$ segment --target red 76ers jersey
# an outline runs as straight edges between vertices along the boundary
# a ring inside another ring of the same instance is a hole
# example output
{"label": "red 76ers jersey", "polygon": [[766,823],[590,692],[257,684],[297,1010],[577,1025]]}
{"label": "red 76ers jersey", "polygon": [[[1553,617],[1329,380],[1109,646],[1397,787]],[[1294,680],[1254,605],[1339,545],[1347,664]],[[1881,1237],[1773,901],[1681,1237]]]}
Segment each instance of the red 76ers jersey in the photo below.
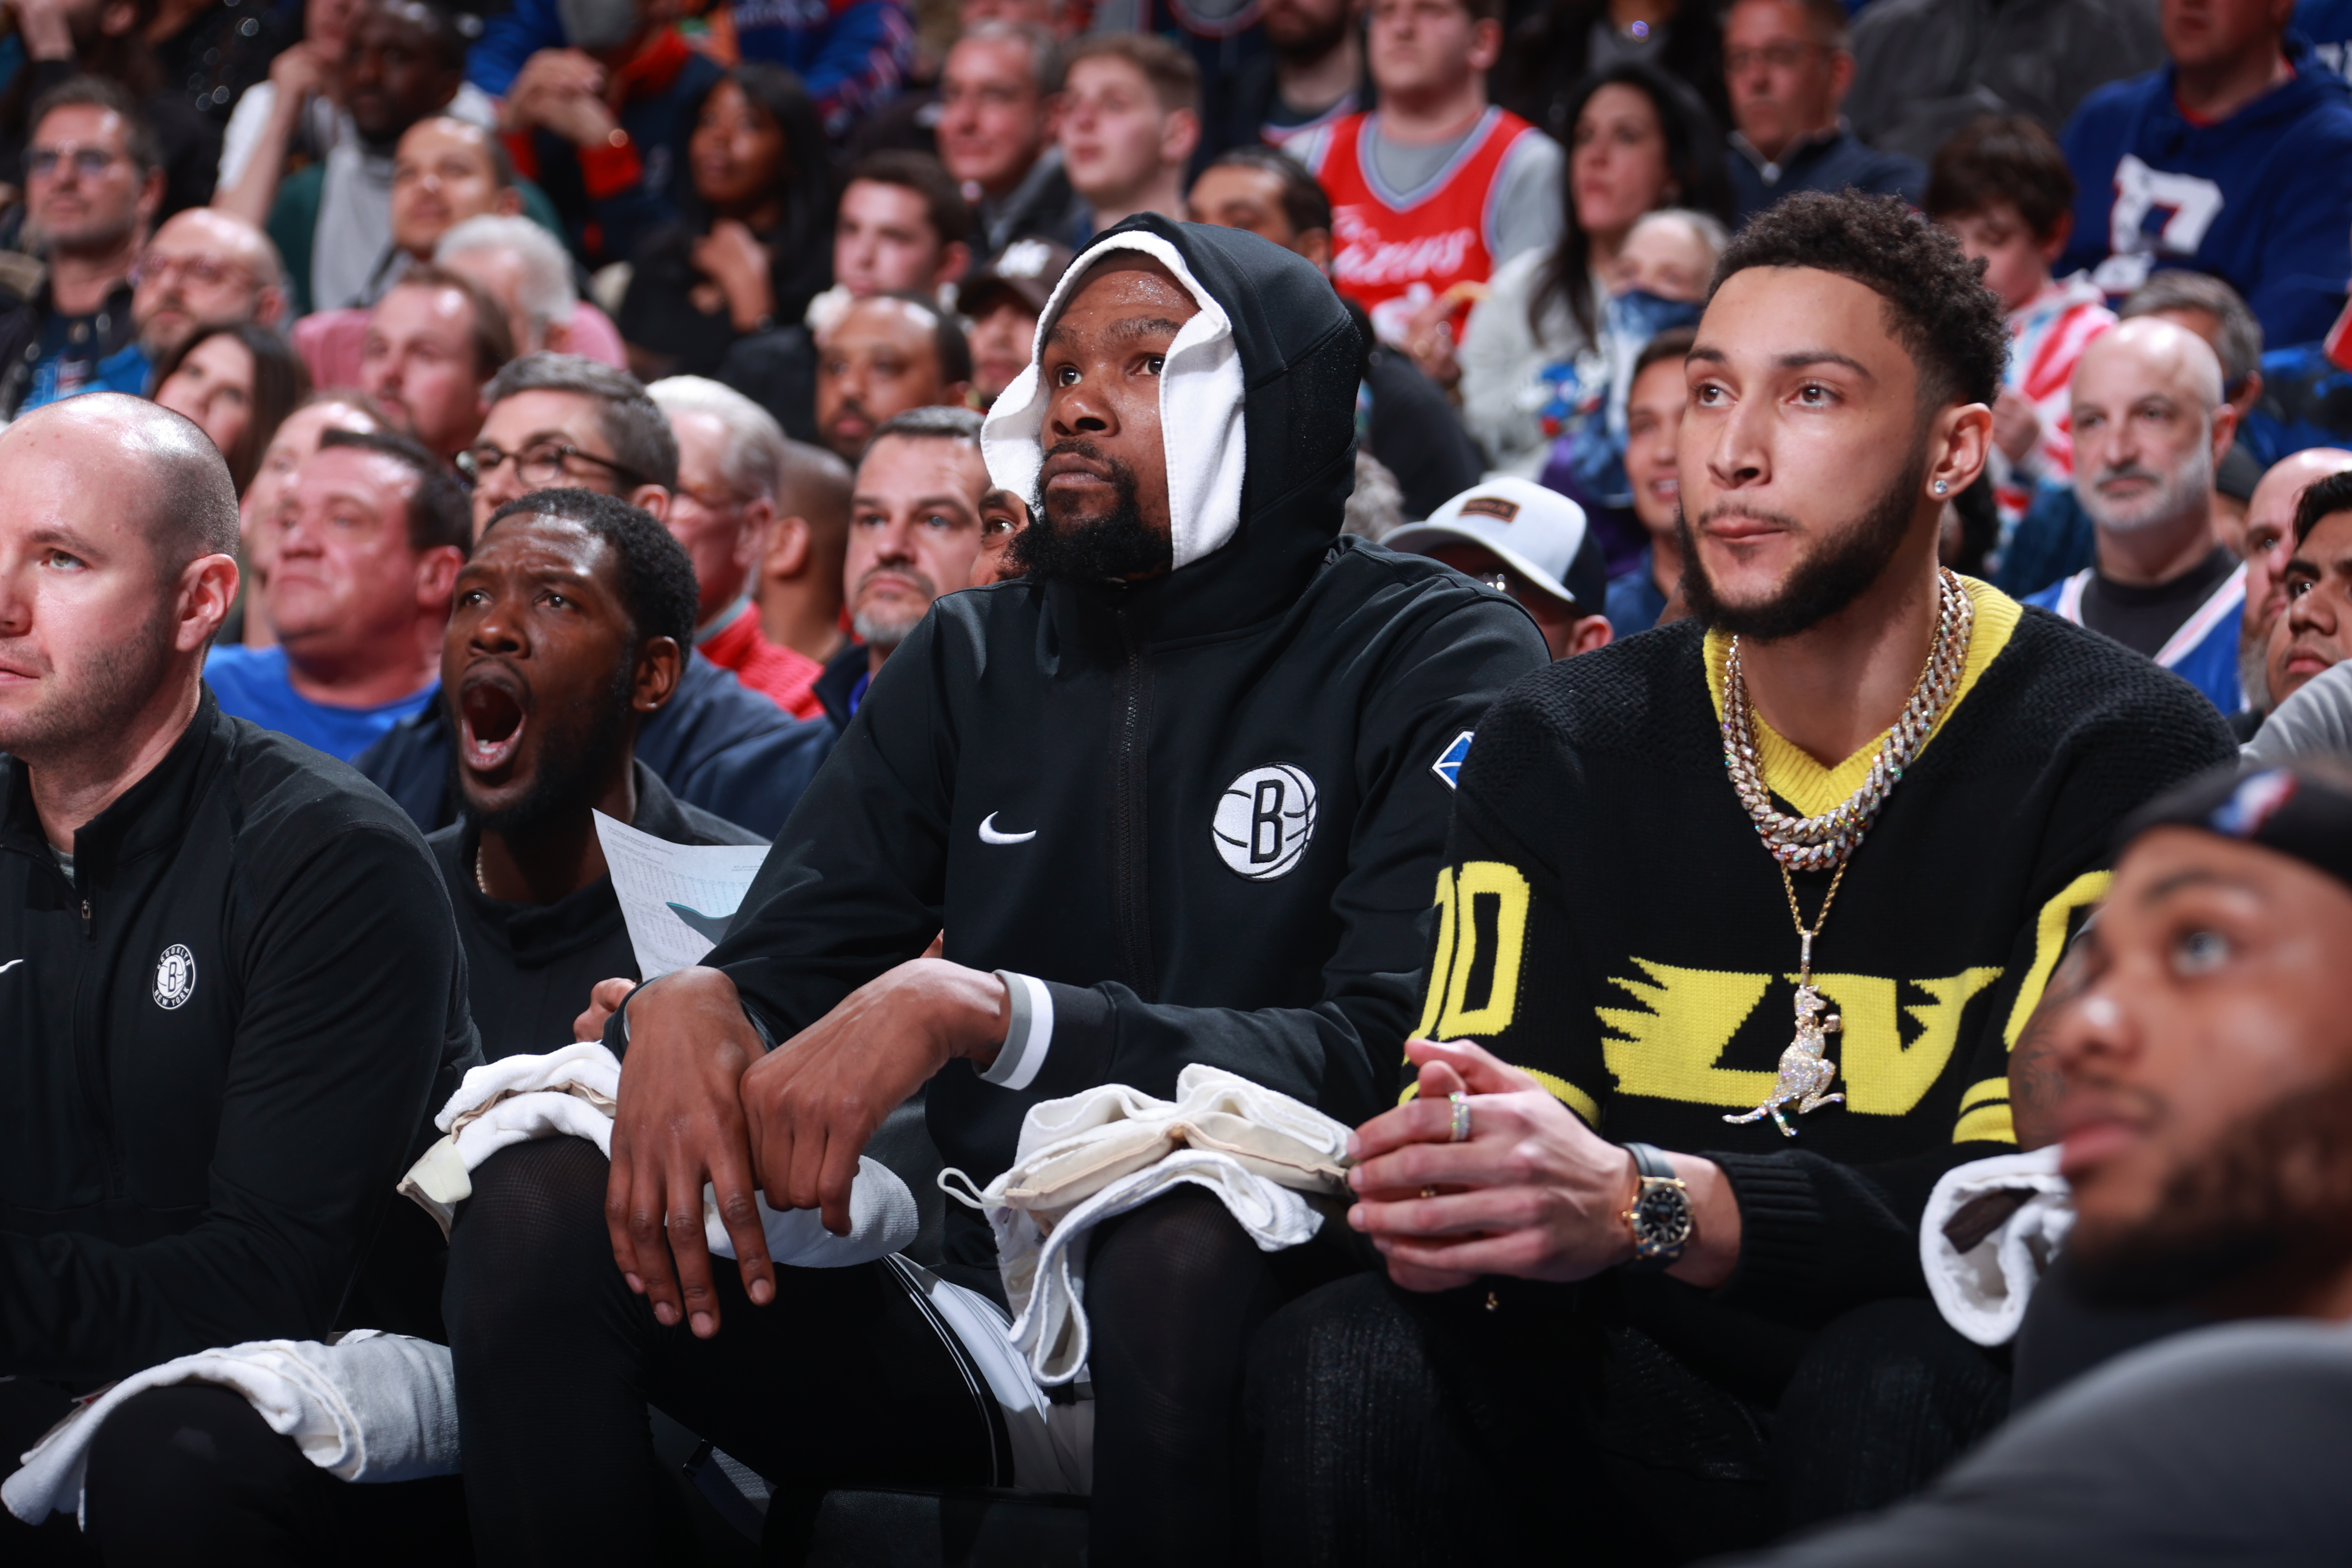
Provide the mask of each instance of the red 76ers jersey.
{"label": "red 76ers jersey", "polygon": [[1373,114],[1360,112],[1338,121],[1323,138],[1313,169],[1333,204],[1334,279],[1337,289],[1365,306],[1382,339],[1401,342],[1407,319],[1423,305],[1459,282],[1483,282],[1494,268],[1492,199],[1500,169],[1517,140],[1535,130],[1528,121],[1499,108],[1490,108],[1451,161],[1418,198],[1408,201],[1384,186],[1371,168],[1368,147]]}

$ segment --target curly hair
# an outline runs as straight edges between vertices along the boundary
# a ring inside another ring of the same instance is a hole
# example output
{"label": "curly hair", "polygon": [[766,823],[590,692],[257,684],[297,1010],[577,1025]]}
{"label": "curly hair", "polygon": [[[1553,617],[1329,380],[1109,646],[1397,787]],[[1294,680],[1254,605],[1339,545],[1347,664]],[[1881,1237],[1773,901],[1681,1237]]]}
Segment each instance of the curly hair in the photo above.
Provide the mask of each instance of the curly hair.
{"label": "curly hair", "polygon": [[531,492],[500,507],[485,525],[476,542],[477,550],[501,521],[514,516],[544,517],[572,523],[611,545],[618,569],[617,591],[637,642],[666,636],[690,651],[697,626],[698,589],[690,556],[666,527],[649,514],[614,497],[583,489],[551,489]]}
{"label": "curly hair", "polygon": [[1759,267],[1804,268],[1828,271],[1858,282],[1881,297],[1889,331],[1909,353],[1919,373],[1921,416],[1951,403],[1994,403],[2008,354],[2008,333],[2000,300],[1982,283],[1983,262],[1969,260],[1956,238],[1916,216],[1900,196],[1871,196],[1850,191],[1837,195],[1808,192],[1791,195],[1751,220],[1726,249],[1709,287],[1708,300],[1737,272]]}

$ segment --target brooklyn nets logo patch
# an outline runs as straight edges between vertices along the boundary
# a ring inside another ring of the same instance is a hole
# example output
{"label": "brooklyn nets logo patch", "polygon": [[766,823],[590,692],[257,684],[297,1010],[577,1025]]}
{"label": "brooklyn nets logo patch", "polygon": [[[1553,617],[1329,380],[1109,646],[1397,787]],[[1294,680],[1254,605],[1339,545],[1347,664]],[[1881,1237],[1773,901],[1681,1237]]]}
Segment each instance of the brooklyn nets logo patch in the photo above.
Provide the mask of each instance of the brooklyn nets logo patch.
{"label": "brooklyn nets logo patch", "polygon": [[1310,777],[1298,767],[1280,764],[1253,770],[1238,777],[1221,796],[1214,816],[1213,837],[1219,855],[1232,870],[1251,880],[1266,880],[1286,874],[1298,863],[1312,836],[1317,814],[1317,790]]}
{"label": "brooklyn nets logo patch", "polygon": [[173,944],[160,955],[153,982],[152,995],[156,1005],[166,1010],[176,1010],[190,999],[196,984],[196,965],[191,951],[184,945]]}

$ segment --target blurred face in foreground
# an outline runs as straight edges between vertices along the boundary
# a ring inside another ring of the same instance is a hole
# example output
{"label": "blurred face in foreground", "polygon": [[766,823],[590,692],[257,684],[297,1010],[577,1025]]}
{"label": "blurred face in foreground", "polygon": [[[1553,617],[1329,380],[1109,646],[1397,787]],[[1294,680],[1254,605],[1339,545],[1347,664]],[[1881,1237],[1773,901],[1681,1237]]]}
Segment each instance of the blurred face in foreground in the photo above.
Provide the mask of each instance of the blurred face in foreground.
{"label": "blurred face in foreground", "polygon": [[2352,1262],[2352,1014],[2342,1005],[2341,957],[2352,942],[2352,889],[2305,863],[2269,848],[2169,825],[2147,832],[2126,851],[2105,904],[2053,988],[2054,1058],[2063,1082],[2058,1121],[2077,1218],[2068,1247],[2095,1300],[2151,1303],[2197,1300],[2224,1312],[2314,1310],[2313,1291]]}

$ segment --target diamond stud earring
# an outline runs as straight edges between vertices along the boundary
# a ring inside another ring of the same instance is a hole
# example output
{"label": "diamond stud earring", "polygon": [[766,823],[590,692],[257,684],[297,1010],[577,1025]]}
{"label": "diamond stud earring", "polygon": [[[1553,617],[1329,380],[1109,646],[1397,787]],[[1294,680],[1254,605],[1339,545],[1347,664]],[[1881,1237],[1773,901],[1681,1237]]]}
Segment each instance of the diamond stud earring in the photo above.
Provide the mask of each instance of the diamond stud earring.
{"label": "diamond stud earring", "polygon": [[1948,481],[1938,480],[1934,483],[1933,489],[1934,493],[1939,496],[1945,495],[1948,489]]}

